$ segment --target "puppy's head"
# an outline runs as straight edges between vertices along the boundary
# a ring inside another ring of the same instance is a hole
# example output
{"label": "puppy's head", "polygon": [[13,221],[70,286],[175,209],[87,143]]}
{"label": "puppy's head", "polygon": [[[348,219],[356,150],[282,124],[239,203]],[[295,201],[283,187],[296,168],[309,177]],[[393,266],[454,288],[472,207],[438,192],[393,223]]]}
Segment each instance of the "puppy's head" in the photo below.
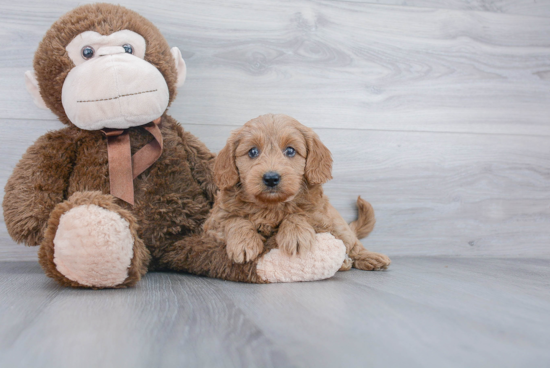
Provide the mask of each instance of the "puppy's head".
{"label": "puppy's head", "polygon": [[322,143],[316,133],[289,116],[268,114],[249,121],[241,128],[233,132],[228,140],[226,145],[219,153],[216,159],[214,170],[216,183],[221,190],[227,189],[240,183],[251,201],[263,203],[278,203],[292,200],[305,186],[322,184],[331,179],[332,158],[329,150]]}

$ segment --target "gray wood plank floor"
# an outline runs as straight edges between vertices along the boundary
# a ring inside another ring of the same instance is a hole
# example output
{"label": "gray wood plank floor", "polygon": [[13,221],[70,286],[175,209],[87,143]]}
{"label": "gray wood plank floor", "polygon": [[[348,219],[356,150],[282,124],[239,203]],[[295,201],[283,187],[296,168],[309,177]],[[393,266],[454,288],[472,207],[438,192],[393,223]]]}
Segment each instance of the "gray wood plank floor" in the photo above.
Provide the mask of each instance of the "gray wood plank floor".
{"label": "gray wood plank floor", "polygon": [[[289,114],[316,130],[335,156],[334,179],[325,186],[333,203],[348,221],[355,216],[354,200],[359,194],[373,203],[378,219],[376,230],[363,243],[371,249],[389,254],[394,262],[388,272],[345,272],[323,282],[276,285],[245,285],[173,273],[149,273],[135,289],[87,291],[60,288],[45,276],[36,261],[36,249],[17,245],[10,239],[0,216],[0,367],[190,366],[359,367],[550,367],[550,109],[550,0],[382,0],[360,1],[176,0],[164,1],[124,0],[117,2],[141,13],[158,26],[171,45],[180,47],[188,67],[188,77],[169,113],[216,152],[223,146],[231,130],[258,115],[269,112]],[[46,30],[60,16],[82,2],[75,0],[0,1],[0,188],[5,182],[24,151],[39,135],[62,126],[50,112],[37,109],[24,89],[23,73],[32,67],[33,53]]]}
{"label": "gray wood plank floor", "polygon": [[249,285],[171,273],[150,273],[134,289],[93,291],[61,288],[45,277],[36,262],[0,262],[0,366],[5,367],[242,367],[247,366],[268,367],[547,367],[550,363],[550,264],[544,260],[396,257],[388,272],[354,271],[339,273],[333,278],[322,282],[289,284]]}

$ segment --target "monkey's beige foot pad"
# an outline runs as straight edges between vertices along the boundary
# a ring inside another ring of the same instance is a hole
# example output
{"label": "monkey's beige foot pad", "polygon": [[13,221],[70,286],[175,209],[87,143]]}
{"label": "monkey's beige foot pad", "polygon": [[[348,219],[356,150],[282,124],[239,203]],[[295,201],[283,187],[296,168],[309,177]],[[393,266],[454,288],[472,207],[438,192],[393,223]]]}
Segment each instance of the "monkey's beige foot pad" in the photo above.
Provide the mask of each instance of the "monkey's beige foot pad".
{"label": "monkey's beige foot pad", "polygon": [[341,240],[337,239],[329,233],[316,234],[316,242],[310,252],[304,255],[288,256],[284,254],[278,249],[273,249],[260,259],[257,266],[257,272],[260,277],[269,282],[287,282],[312,281],[326,279],[332,277],[340,268],[345,258],[346,252],[345,246]]}
{"label": "monkey's beige foot pad", "polygon": [[113,287],[122,283],[128,276],[128,271],[133,255],[133,248],[134,240],[127,221],[118,214],[96,205],[83,205],[72,208],[61,216],[59,224],[54,240],[54,262],[58,271],[67,278],[88,287]]}

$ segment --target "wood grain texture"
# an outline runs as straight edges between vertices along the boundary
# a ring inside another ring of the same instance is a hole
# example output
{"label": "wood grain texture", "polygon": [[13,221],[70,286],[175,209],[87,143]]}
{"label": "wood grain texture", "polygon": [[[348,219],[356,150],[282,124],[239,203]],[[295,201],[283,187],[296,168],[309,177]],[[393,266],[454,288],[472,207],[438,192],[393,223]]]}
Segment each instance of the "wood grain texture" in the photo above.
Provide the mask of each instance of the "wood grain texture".
{"label": "wood grain texture", "polygon": [[64,289],[45,277],[36,262],[0,262],[0,365],[7,367],[152,367],[201,366],[216,367],[269,366],[282,367],[395,367],[399,366],[416,367],[544,367],[550,365],[550,333],[547,327],[550,322],[549,263],[543,260],[523,259],[474,259],[397,257],[388,272],[349,271],[322,282],[263,285],[240,284],[179,274],[150,273],[134,289],[97,291]]}
{"label": "wood grain texture", "polygon": [[[189,78],[172,110],[174,115],[205,124],[236,124],[243,119],[271,111],[294,115],[306,113],[315,123],[315,127],[497,133],[540,134],[550,135],[547,117],[550,113],[550,22],[545,18],[456,10],[377,5],[351,2],[264,1],[235,0],[224,3],[205,1],[148,3],[144,2],[123,2],[157,24],[171,45],[180,47],[188,64]],[[23,91],[22,74],[31,66],[32,54],[49,25],[65,12],[79,3],[75,1],[60,1],[53,3],[7,4],[3,12],[1,41],[9,52],[0,55],[0,77],[5,81],[0,90],[0,113],[3,117],[18,119],[47,119],[53,117],[35,108]]]}
{"label": "wood grain texture", "polygon": [[[550,258],[550,119],[550,23],[543,10],[550,8],[547,1],[534,3],[525,0],[432,2],[425,0],[380,3],[356,1],[267,1],[235,0],[222,2],[198,1],[120,2],[154,21],[172,45],[181,49],[188,66],[188,79],[169,112],[216,152],[222,147],[231,129],[265,112],[285,113],[316,129],[334,154],[334,180],[325,187],[333,203],[349,221],[354,217],[354,198],[360,194],[375,205],[378,221],[376,230],[364,243],[367,247],[393,255],[432,255],[530,257]],[[72,0],[3,2],[0,17],[0,127],[0,187],[4,186],[17,161],[32,142],[45,131],[62,127],[50,112],[36,108],[24,88],[23,73],[32,66],[33,53],[48,27],[61,15],[80,3]],[[36,260],[36,248],[27,248],[13,244],[0,217],[0,260]]]}
{"label": "wood grain texture", "polygon": [[475,11],[498,13],[515,14],[543,17],[550,17],[550,1],[546,0],[531,1],[527,0],[371,0],[368,2],[377,4],[420,7],[447,9]]}
{"label": "wood grain texture", "polygon": [[148,367],[195,366],[214,367],[225,366],[240,367],[244,366],[273,367],[290,366],[286,356],[276,349],[257,326],[253,325],[220,289],[220,285],[176,274],[158,274],[141,282],[139,288],[125,291],[109,290],[88,292],[80,290],[62,288],[47,280],[36,263],[9,262],[1,265],[3,298],[0,304],[2,328],[0,335],[0,366],[22,366],[67,367],[77,366]]}

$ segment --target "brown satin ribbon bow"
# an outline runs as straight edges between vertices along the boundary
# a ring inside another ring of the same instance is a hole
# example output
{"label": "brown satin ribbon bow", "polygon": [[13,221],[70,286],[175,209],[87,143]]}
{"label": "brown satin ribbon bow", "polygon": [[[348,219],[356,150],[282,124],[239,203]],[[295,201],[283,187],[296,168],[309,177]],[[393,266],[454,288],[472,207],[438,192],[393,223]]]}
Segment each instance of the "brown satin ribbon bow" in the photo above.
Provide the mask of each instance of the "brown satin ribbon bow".
{"label": "brown satin ribbon bow", "polygon": [[107,139],[109,169],[110,185],[110,190],[112,195],[134,206],[134,193],[133,180],[148,168],[161,156],[163,148],[163,140],[162,135],[158,126],[161,121],[161,117],[152,122],[142,126],[140,126],[153,135],[154,139],[149,142],[132,156],[128,129],[107,129],[100,130],[106,135]]}

